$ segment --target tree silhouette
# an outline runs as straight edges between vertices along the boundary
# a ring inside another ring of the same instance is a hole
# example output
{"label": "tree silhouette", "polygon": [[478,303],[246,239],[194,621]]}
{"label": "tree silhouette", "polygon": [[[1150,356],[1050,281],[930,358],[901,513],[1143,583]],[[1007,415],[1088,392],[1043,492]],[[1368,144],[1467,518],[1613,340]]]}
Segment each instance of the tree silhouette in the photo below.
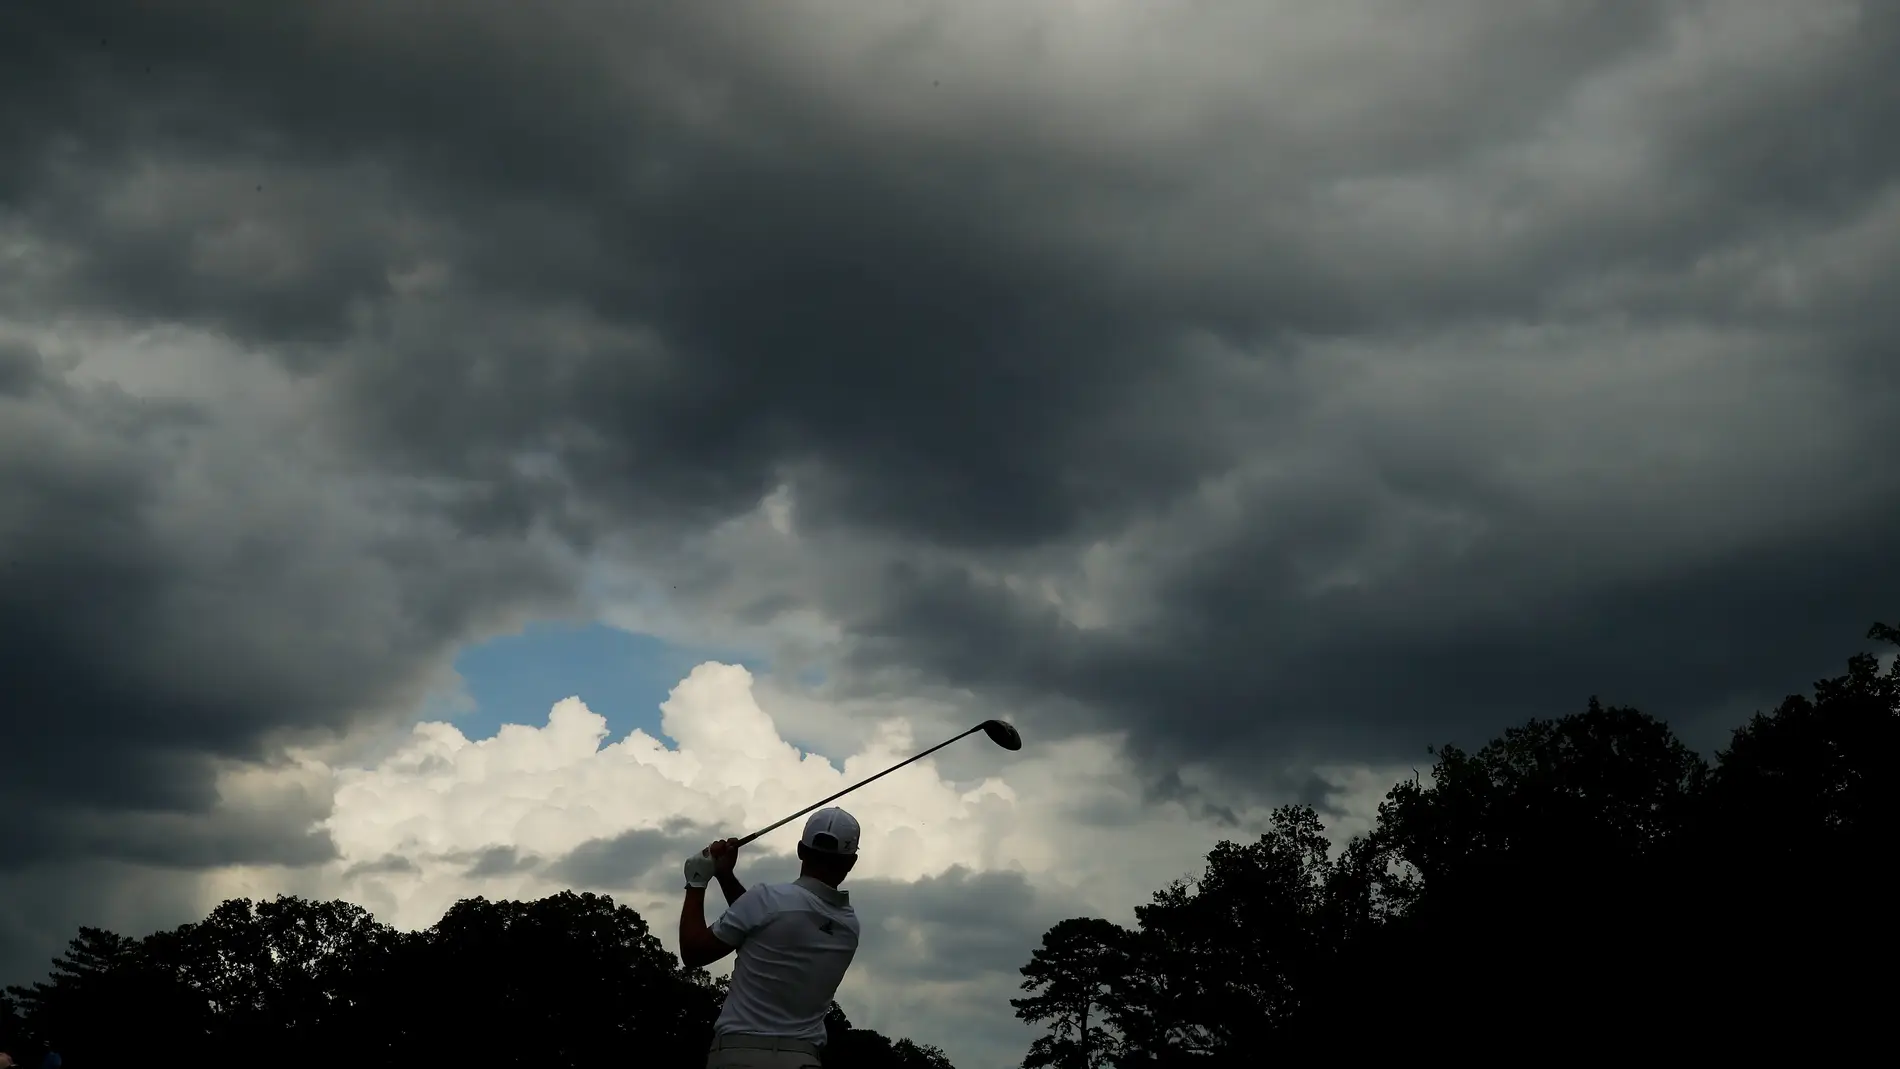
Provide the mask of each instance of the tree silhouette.
{"label": "tree silhouette", "polygon": [[1430,787],[1415,781],[1397,784],[1382,806],[1372,840],[1392,858],[1419,873],[1412,902],[1374,942],[1358,947],[1351,968],[1393,967],[1404,961],[1432,961],[1438,982],[1390,1011],[1405,1027],[1424,1028],[1465,1006],[1486,1006],[1486,1027],[1498,1036],[1544,1041],[1587,1019],[1591,1037],[1654,1032],[1657,1023],[1627,1010],[1632,1002],[1662,997],[1656,959],[1669,957],[1684,934],[1667,898],[1674,883],[1671,852],[1688,830],[1709,771],[1660,721],[1628,708],[1606,708],[1593,699],[1585,712],[1552,721],[1535,719],[1471,754],[1449,745],[1438,750]]}
{"label": "tree silhouette", "polygon": [[[439,922],[412,942],[399,967],[404,986],[416,993],[415,1011],[422,1022],[399,1037],[398,1048],[406,1058],[445,1062],[494,1059],[499,1045],[523,1063],[578,1067],[603,1059],[678,1058],[706,1050],[713,1010],[707,987],[688,974],[652,933],[638,913],[603,896],[563,892],[531,903],[473,898],[456,903]],[[508,1031],[498,1034],[458,1026],[467,1020],[508,1022]]]}
{"label": "tree silhouette", "polygon": [[[226,901],[197,922],[135,940],[96,928],[82,928],[45,982],[11,989],[0,1021],[17,1051],[51,1038],[72,1067],[237,1062],[296,1067],[326,1065],[410,1067],[455,1064],[573,1067],[619,1064],[703,1065],[726,985],[700,970],[684,970],[635,911],[603,896],[565,892],[530,902],[464,899],[425,932],[398,933],[351,904],[282,897],[270,902]],[[827,1064],[848,1069],[951,1069],[939,1049],[845,1025],[848,1047]]]}
{"label": "tree silhouette", "polygon": [[1027,1022],[1047,1024],[1050,1034],[1037,1040],[1023,1064],[1028,1069],[1093,1069],[1116,1055],[1114,1035],[1106,1028],[1105,1014],[1094,1014],[1120,981],[1129,964],[1126,932],[1109,921],[1093,918],[1076,918],[1058,923],[1045,934],[1041,947],[1033,951],[1031,961],[1022,968],[1022,990],[1036,992],[1031,997],[1010,1000],[1017,1016]]}
{"label": "tree silhouette", "polygon": [[203,1043],[217,1050],[278,1052],[274,1057],[285,1065],[317,1060],[323,1051],[357,1050],[373,1030],[368,1012],[393,963],[400,937],[360,908],[343,902],[318,902],[282,897],[265,903],[236,898],[218,905],[204,920],[144,940],[143,952],[183,989],[195,996],[193,1016],[202,1017]]}
{"label": "tree silhouette", "polygon": [[21,1017],[11,993],[0,992],[0,1053],[12,1054],[16,1050],[24,1050],[28,1037],[25,1021]]}
{"label": "tree silhouette", "polygon": [[1111,1019],[1121,1038],[1120,1065],[1206,1065],[1230,1053],[1240,1061],[1269,1055],[1325,979],[1351,925],[1365,923],[1380,908],[1379,881],[1350,879],[1371,862],[1357,843],[1336,860],[1315,809],[1309,806],[1284,806],[1272,813],[1270,829],[1251,845],[1222,841],[1207,856],[1207,869],[1192,887],[1178,880],[1135,909],[1139,929],[1128,942],[1130,963],[1113,990]]}
{"label": "tree silhouette", "polygon": [[[1770,715],[1757,714],[1733,734],[1729,747],[1721,753],[1712,793],[1714,802],[1733,827],[1750,826],[1755,834],[1769,836],[1768,847],[1778,852],[1793,850],[1810,835],[1823,835],[1831,847],[1845,846],[1871,834],[1889,835],[1900,809],[1900,801],[1886,772],[1900,743],[1900,660],[1883,674],[1874,655],[1860,654],[1850,659],[1846,675],[1816,682],[1814,698],[1792,694]],[[1900,630],[1876,623],[1867,637],[1900,645]]]}
{"label": "tree silhouette", "polygon": [[[1884,973],[1896,950],[1886,874],[1900,800],[1889,768],[1900,751],[1900,663],[1883,671],[1873,654],[1851,657],[1848,672],[1749,720],[1710,764],[1679,741],[1660,719],[1592,699],[1583,713],[1516,726],[1475,752],[1437,747],[1431,777],[1400,782],[1387,794],[1374,829],[1334,852],[1314,810],[1284,807],[1257,843],[1215,845],[1202,878],[1169,884],[1138,910],[1135,931],[1080,917],[1055,926],[1024,970],[1046,994],[1014,1003],[1020,1018],[1049,1025],[1024,1065],[1077,1065],[1080,992],[1088,989],[1094,955],[1116,947],[1114,979],[1098,998],[1109,1036],[1089,1045],[1114,1066],[1252,1065],[1279,1054],[1350,1050],[1357,1039],[1475,1042],[1506,1056],[1549,1061],[1610,1048],[1625,1056],[1853,1052],[1880,1040],[1887,1012]],[[1900,646],[1900,629],[1877,623],[1867,637]]]}
{"label": "tree silhouette", "polygon": [[9,988],[24,1017],[20,1047],[30,1049],[41,1040],[53,1042],[75,1066],[132,1064],[167,1045],[200,1043],[210,1022],[210,1013],[177,974],[176,966],[155,957],[144,943],[101,929],[84,926],[53,965],[49,979],[29,986]]}
{"label": "tree silhouette", "polygon": [[827,1042],[823,1060],[827,1069],[954,1069],[946,1056],[938,1047],[915,1043],[907,1038],[894,1041],[872,1030],[854,1028],[840,1005],[833,1001],[826,1016]]}
{"label": "tree silhouette", "polygon": [[[1752,1039],[1813,1051],[1831,1046],[1857,1052],[1856,1035],[1868,1035],[1889,1013],[1884,986],[1866,979],[1899,951],[1888,895],[1892,849],[1900,808],[1892,767],[1900,746],[1900,661],[1882,673],[1874,655],[1859,654],[1849,660],[1847,674],[1815,682],[1813,697],[1790,695],[1771,714],[1757,714],[1734,733],[1712,777],[1691,889],[1707,903],[1707,923],[1732,936],[1715,942],[1703,952],[1701,987],[1710,1005],[1750,1004]],[[1900,630],[1878,623],[1867,632],[1870,639],[1900,645]],[[1773,975],[1764,975],[1763,962],[1773,962]]]}

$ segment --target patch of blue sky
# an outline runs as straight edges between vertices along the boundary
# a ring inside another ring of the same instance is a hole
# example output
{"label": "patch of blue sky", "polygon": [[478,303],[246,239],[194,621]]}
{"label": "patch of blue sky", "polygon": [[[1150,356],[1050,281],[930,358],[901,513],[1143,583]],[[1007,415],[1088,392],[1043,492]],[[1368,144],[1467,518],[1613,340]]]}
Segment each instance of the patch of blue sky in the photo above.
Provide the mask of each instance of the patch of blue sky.
{"label": "patch of blue sky", "polygon": [[756,672],[764,669],[763,661],[728,650],[682,648],[653,637],[605,624],[536,623],[521,631],[464,648],[454,662],[466,695],[449,719],[472,741],[493,737],[504,723],[543,726],[552,705],[573,695],[607,720],[610,741],[622,738],[637,728],[665,741],[660,728],[660,704],[695,665],[710,660],[744,664]]}

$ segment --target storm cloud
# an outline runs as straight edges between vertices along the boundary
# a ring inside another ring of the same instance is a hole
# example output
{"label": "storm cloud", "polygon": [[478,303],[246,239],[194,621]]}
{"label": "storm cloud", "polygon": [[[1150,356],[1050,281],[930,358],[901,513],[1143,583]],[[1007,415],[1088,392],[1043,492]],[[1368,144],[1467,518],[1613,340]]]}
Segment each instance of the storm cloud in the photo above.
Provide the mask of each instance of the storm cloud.
{"label": "storm cloud", "polygon": [[[7,655],[0,867],[81,856],[187,867],[325,859],[323,792],[247,801],[229,777],[412,718],[458,647],[531,617],[578,612],[585,576],[604,561],[652,579],[704,627],[757,628],[824,662],[832,696],[934,693],[1012,712],[1036,738],[1123,730],[1160,796],[1186,795],[1176,769],[1206,763],[1245,789],[1308,790],[1315,763],[1389,761],[1602,698],[1669,717],[1697,745],[1836,665],[1900,594],[1900,317],[1899,7],[1851,2],[1510,3],[639,4],[67,2],[10,4],[0,23],[0,641]],[[632,882],[677,842],[633,838],[592,844],[555,863],[578,878]]]}
{"label": "storm cloud", "polygon": [[610,837],[590,840],[576,847],[553,865],[552,874],[576,887],[617,889],[637,886],[662,864],[678,862],[705,848],[707,844],[723,836],[716,830],[704,828],[685,821],[673,820],[662,828],[638,828]]}

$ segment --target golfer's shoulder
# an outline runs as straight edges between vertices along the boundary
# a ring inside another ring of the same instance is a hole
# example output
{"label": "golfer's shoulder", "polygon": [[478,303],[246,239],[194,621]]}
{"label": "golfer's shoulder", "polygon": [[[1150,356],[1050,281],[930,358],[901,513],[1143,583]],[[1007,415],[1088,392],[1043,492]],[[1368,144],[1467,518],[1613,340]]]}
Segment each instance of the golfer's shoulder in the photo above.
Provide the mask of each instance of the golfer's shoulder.
{"label": "golfer's shoulder", "polygon": [[753,892],[762,892],[762,902],[774,905],[781,905],[791,902],[803,902],[803,891],[793,882],[782,883],[760,883],[754,885]]}
{"label": "golfer's shoulder", "polygon": [[824,889],[816,889],[799,881],[780,885],[782,898],[780,899],[788,908],[822,913],[855,922],[855,911],[847,896],[834,892],[826,893]]}
{"label": "golfer's shoulder", "polygon": [[812,901],[810,894],[795,882],[755,884],[747,893],[747,897],[758,895],[757,903],[760,908],[773,911],[800,910],[808,908]]}

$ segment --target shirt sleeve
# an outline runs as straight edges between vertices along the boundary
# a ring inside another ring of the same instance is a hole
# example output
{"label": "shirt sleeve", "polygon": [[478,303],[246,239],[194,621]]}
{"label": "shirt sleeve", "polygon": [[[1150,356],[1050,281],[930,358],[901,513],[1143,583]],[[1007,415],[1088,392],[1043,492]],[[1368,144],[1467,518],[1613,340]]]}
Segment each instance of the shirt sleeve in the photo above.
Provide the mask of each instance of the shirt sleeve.
{"label": "shirt sleeve", "polygon": [[766,887],[754,887],[729,906],[710,928],[711,934],[727,945],[736,948],[773,917],[773,912]]}

